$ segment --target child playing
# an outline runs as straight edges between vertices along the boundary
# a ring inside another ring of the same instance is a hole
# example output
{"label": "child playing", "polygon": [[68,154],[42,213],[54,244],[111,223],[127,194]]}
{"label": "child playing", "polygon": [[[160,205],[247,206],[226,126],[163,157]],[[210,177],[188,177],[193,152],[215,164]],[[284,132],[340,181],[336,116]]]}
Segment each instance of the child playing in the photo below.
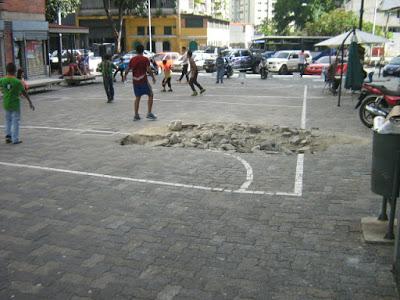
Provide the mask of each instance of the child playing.
{"label": "child playing", "polygon": [[27,90],[28,92],[29,87],[27,83],[25,82],[24,77],[24,73],[23,69],[19,68],[21,69],[18,69],[17,74],[17,79],[19,79],[23,85],[26,92]]}
{"label": "child playing", "polygon": [[162,65],[162,66],[164,73],[164,78],[162,82],[162,86],[163,88],[162,92],[166,92],[166,90],[165,88],[168,83],[169,90],[167,91],[171,92],[173,91],[171,87],[171,66],[167,64],[167,60],[163,60]]}
{"label": "child playing", "polygon": [[19,144],[23,142],[19,138],[19,132],[20,110],[20,98],[19,98],[21,94],[26,98],[29,103],[30,108],[33,110],[35,109],[23,85],[20,80],[15,77],[16,73],[16,67],[14,63],[10,63],[6,65],[7,76],[0,78],[0,88],[3,94],[3,105],[5,112],[6,128],[6,138],[5,136],[6,143]]}

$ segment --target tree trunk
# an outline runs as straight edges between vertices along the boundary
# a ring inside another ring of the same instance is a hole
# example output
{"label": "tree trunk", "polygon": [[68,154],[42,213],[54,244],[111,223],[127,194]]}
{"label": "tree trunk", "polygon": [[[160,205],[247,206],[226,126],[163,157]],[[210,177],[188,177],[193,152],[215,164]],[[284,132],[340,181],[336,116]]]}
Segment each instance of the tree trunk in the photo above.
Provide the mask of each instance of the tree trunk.
{"label": "tree trunk", "polygon": [[123,7],[122,0],[119,7],[118,16],[119,27],[118,30],[117,45],[117,53],[121,53],[121,43],[122,39],[123,23]]}
{"label": "tree trunk", "polygon": [[115,52],[119,53],[120,51],[120,31],[118,31],[114,22],[113,17],[111,11],[111,1],[109,0],[103,0],[103,4],[107,17],[108,20],[112,28],[113,33],[115,41],[117,45],[117,51]]}

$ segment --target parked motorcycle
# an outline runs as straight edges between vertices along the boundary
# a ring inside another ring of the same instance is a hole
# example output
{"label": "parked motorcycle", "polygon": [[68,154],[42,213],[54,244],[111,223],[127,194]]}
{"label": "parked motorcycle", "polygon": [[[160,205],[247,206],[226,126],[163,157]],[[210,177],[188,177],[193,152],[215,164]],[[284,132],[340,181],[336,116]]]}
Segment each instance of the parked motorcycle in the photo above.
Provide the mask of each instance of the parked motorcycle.
{"label": "parked motorcycle", "polygon": [[261,79],[267,79],[268,75],[267,59],[263,58],[262,58],[259,65],[259,70],[261,77]]}
{"label": "parked motorcycle", "polygon": [[379,85],[364,84],[362,91],[360,95],[359,100],[355,108],[359,108],[359,116],[362,123],[366,126],[370,128],[373,126],[373,119],[377,116],[381,116],[386,117],[389,113],[393,106],[400,105],[400,90],[390,90],[383,86]]}

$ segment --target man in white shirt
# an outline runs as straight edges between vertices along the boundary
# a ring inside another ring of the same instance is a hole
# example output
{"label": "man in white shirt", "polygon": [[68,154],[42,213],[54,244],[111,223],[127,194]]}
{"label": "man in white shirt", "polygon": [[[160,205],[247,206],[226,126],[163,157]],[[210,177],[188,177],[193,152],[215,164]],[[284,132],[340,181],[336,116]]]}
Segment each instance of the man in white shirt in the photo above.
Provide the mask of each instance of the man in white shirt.
{"label": "man in white shirt", "polygon": [[187,83],[188,81],[189,83],[188,70],[188,65],[189,63],[187,55],[187,51],[186,47],[182,47],[182,65],[183,67],[181,75],[179,79],[178,78],[178,82],[182,82],[181,81],[184,76],[186,76]]}
{"label": "man in white shirt", "polygon": [[303,76],[305,68],[307,62],[306,57],[306,53],[305,55],[304,50],[300,50],[302,51],[299,54],[299,58],[298,69],[300,73],[301,77]]}

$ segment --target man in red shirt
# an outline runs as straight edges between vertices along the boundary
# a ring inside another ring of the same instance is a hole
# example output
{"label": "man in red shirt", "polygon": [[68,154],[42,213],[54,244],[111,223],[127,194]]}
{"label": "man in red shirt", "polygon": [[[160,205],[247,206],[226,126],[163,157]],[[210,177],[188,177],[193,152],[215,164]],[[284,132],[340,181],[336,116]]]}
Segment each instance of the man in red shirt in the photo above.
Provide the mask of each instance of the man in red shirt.
{"label": "man in red shirt", "polygon": [[147,119],[154,120],[158,118],[152,113],[153,98],[153,94],[152,89],[149,83],[147,77],[149,73],[153,80],[153,85],[156,81],[155,78],[150,67],[150,63],[149,59],[143,56],[144,48],[141,44],[136,47],[137,55],[133,57],[130,61],[123,80],[125,81],[128,74],[130,70],[132,70],[133,78],[133,85],[134,93],[136,98],[134,107],[135,111],[135,115],[133,121],[137,121],[140,120],[139,111],[139,106],[140,100],[142,95],[148,95],[148,108]]}

